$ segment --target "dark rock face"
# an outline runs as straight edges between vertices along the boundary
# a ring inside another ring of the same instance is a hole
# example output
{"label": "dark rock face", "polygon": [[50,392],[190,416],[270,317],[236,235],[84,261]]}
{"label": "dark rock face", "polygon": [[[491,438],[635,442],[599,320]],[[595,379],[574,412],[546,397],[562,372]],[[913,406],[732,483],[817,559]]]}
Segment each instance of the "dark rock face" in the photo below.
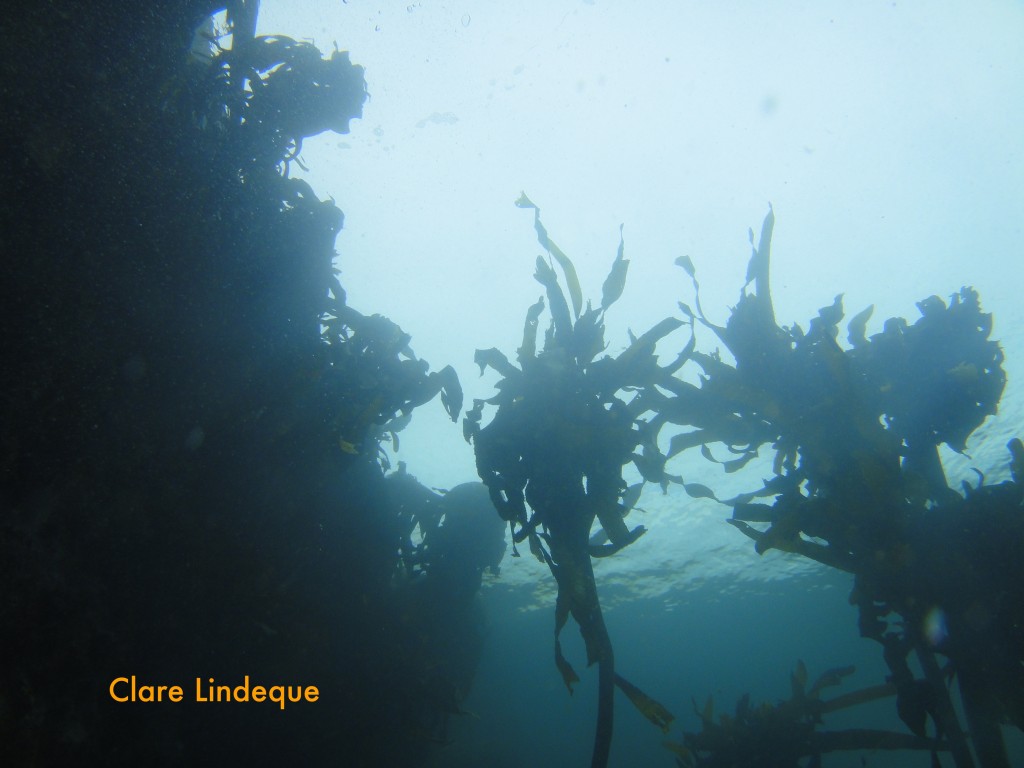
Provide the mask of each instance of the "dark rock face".
{"label": "dark rock face", "polygon": [[[331,265],[342,212],[281,171],[303,138],[326,129],[345,130],[366,99],[362,71],[340,53],[324,60],[312,45],[279,39],[250,41],[250,50],[198,62],[190,54],[191,41],[218,4],[180,0],[137,8],[106,2],[29,7],[5,21],[0,59],[6,116],[0,120],[3,270],[0,286],[0,577],[0,645],[9,661],[0,672],[0,738],[10,765],[264,763],[414,765],[423,757],[426,740],[416,731],[425,714],[404,704],[421,659],[398,656],[401,590],[392,580],[399,561],[398,510],[388,503],[370,426],[382,413],[355,418],[352,379],[382,387],[366,360],[370,341],[348,355],[349,364],[326,360],[320,322],[328,304],[345,305]],[[317,686],[316,702],[196,702],[196,685],[240,686],[247,675],[252,686]],[[138,686],[180,686],[182,702],[115,702],[111,682],[134,676]],[[238,88],[243,72],[269,86],[256,102]],[[339,448],[357,426],[365,432],[358,451]],[[419,403],[396,400],[379,407],[408,410],[428,398],[418,389]]]}

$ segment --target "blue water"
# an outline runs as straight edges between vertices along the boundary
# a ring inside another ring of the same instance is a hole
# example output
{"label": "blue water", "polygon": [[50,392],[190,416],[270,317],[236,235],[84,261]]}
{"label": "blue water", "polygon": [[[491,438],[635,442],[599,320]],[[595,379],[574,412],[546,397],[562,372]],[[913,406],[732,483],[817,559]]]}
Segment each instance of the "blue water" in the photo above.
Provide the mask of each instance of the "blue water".
{"label": "blue water", "polygon": [[[825,700],[882,682],[887,674],[878,644],[856,637],[856,610],[846,602],[851,580],[844,575],[822,569],[812,577],[765,584],[761,588],[738,591],[728,581],[718,580],[689,593],[669,611],[661,599],[631,600],[606,611],[606,621],[615,646],[617,670],[676,716],[667,737],[640,715],[624,695],[617,693],[615,730],[610,766],[675,766],[673,755],[661,745],[664,739],[680,740],[680,730],[700,731],[693,701],[700,707],[713,695],[716,713],[733,713],[737,699],[748,692],[752,703],[776,702],[790,697],[790,674],[799,659],[805,662],[811,681],[828,669],[853,665],[856,672],[822,694]],[[472,693],[465,702],[467,714],[450,722],[451,745],[434,750],[432,766],[458,768],[486,765],[503,768],[589,764],[596,710],[596,669],[583,670],[584,650],[572,625],[563,632],[563,649],[583,679],[570,697],[552,661],[553,611],[534,609],[522,590],[492,586],[483,595],[489,618],[488,640]],[[821,729],[872,728],[906,732],[896,715],[894,697],[826,715]],[[843,752],[825,756],[825,764],[833,768],[887,768],[931,766],[927,752]],[[1006,729],[1013,765],[1024,759],[1024,738]]]}
{"label": "blue water", "polygon": [[[812,677],[829,668],[854,664],[858,672],[839,691],[876,682],[885,671],[874,644],[856,638],[856,611],[845,603],[848,578],[824,572],[817,579],[770,585],[737,595],[728,582],[709,583],[667,611],[662,600],[633,600],[606,611],[606,621],[615,646],[617,670],[677,716],[669,737],[679,737],[679,729],[700,730],[691,699],[702,705],[713,695],[717,711],[732,712],[739,696],[750,692],[753,701],[775,701],[789,696],[789,675],[799,658],[805,662]],[[437,765],[465,766],[584,765],[589,763],[596,709],[596,670],[581,671],[582,682],[570,698],[554,665],[552,649],[553,611],[545,610],[519,611],[524,602],[515,591],[494,587],[483,595],[490,619],[488,642],[473,692],[464,705],[476,715],[464,717],[453,730],[456,740],[448,750],[437,754]],[[674,766],[673,757],[661,744],[665,736],[638,714],[626,697],[618,693],[611,766]],[[563,646],[568,658],[579,668],[586,659],[576,631],[567,626]]]}

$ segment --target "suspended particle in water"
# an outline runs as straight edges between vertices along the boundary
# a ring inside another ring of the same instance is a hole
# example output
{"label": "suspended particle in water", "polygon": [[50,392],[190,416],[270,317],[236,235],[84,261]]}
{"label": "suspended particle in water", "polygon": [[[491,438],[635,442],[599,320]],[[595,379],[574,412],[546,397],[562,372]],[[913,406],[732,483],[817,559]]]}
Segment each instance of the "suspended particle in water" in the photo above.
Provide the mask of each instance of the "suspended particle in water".
{"label": "suspended particle in water", "polygon": [[942,644],[949,636],[946,620],[946,613],[939,607],[937,606],[932,608],[924,618],[923,627],[923,632],[926,638],[932,647],[936,647]]}
{"label": "suspended particle in water", "polygon": [[469,13],[467,13],[462,16],[461,21],[462,26],[465,28],[469,26],[471,22],[471,17]]}

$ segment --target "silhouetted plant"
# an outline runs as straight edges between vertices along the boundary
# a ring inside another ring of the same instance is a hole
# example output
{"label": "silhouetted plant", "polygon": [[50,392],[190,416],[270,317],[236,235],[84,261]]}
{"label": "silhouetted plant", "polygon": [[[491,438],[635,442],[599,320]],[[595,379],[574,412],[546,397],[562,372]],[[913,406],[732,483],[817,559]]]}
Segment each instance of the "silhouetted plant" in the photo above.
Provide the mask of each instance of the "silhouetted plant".
{"label": "silhouetted plant", "polygon": [[821,694],[826,688],[840,685],[843,679],[855,671],[852,666],[827,670],[808,688],[807,669],[801,660],[791,675],[791,697],[774,704],[753,705],[747,693],[739,699],[733,714],[721,713],[716,717],[713,696],[699,709],[694,701],[694,710],[700,720],[701,731],[683,733],[682,743],[667,740],[663,745],[675,754],[678,768],[799,768],[804,759],[807,766],[821,766],[821,755],[832,752],[856,750],[922,750],[932,752],[934,761],[936,753],[949,747],[939,740],[875,729],[818,730],[825,715],[894,695],[897,688],[891,684],[875,686],[844,694],[831,699],[824,699]]}
{"label": "silhouetted plant", "polygon": [[[652,427],[670,423],[696,428],[671,437],[668,456],[699,446],[704,457],[736,472],[768,445],[774,452],[773,475],[760,489],[722,501],[734,509],[730,523],[755,540],[759,554],[772,548],[795,553],[856,575],[852,600],[860,610],[860,633],[881,643],[896,687],[898,714],[916,735],[924,736],[927,717],[948,740],[957,766],[973,765],[967,742],[956,720],[934,654],[945,655],[958,679],[975,751],[984,766],[1008,766],[999,726],[1004,719],[1024,727],[1024,609],[1024,486],[1024,449],[1016,439],[1010,443],[1012,480],[996,485],[963,485],[963,496],[948,486],[937,449],[942,442],[961,453],[971,433],[995,410],[1006,381],[999,345],[990,339],[992,316],[982,313],[976,291],[964,287],[946,303],[934,295],[918,304],[922,316],[912,326],[900,318],[887,320],[881,333],[865,338],[870,307],[849,321],[848,349],[836,343],[843,314],[841,295],[811,320],[808,331],[776,324],[769,286],[769,255],[774,216],[769,211],[748,269],[748,284],[724,328],[709,322],[701,308],[694,267],[688,258],[677,261],[693,279],[697,311],[681,303],[684,315],[712,329],[736,362],[695,351],[691,356],[701,369],[699,386],[679,380],[643,394],[656,414]],[[916,680],[905,659],[914,650],[927,678]],[[708,486],[685,484],[691,496],[718,499]],[[717,443],[739,458],[721,461],[710,450]],[[898,614],[901,622],[888,623],[887,615]]]}
{"label": "silhouetted plant", "polygon": [[[533,555],[548,565],[556,581],[555,661],[569,691],[579,678],[562,653],[558,637],[570,614],[579,626],[586,648],[588,665],[599,664],[599,707],[592,766],[606,765],[612,736],[614,686],[616,682],[654,723],[666,729],[672,715],[616,675],[612,646],[602,615],[590,557],[608,556],[636,541],[646,531],[642,525],[629,530],[624,519],[637,500],[642,484],[627,486],[622,470],[633,462],[646,480],[667,483],[654,429],[642,418],[646,410],[637,396],[669,377],[684,357],[664,368],[657,364],[655,343],[684,323],[668,318],[637,339],[617,357],[604,356],[604,315],[622,293],[628,267],[622,239],[598,307],[582,307],[582,294],[573,264],[548,237],[536,207],[523,194],[516,205],[534,209],[539,242],[563,271],[572,306],[567,301],[552,265],[544,257],[537,257],[535,278],[544,286],[551,317],[542,348],[537,349],[538,322],[545,305],[543,297],[528,310],[516,367],[496,347],[475,352],[482,373],[489,366],[504,378],[496,385],[499,393],[488,401],[476,400],[464,421],[465,437],[474,443],[478,471],[501,518],[508,521],[514,543],[528,542]],[[595,518],[608,536],[608,544],[592,545],[589,539]],[[498,408],[488,425],[480,426],[485,403]]]}
{"label": "silhouetted plant", "polygon": [[398,433],[410,422],[413,409],[440,395],[444,407],[453,421],[457,421],[463,403],[463,393],[455,370],[449,365],[436,372],[429,372],[429,363],[416,357],[408,345],[411,339],[398,325],[381,315],[366,316],[346,305],[344,292],[335,277],[332,281],[332,298],[323,317],[322,384],[332,427],[336,431],[338,445],[347,454],[357,454],[371,450],[378,455],[383,466],[388,467],[387,455],[380,449],[380,441],[388,437],[396,451],[399,445]]}
{"label": "silhouetted plant", "polygon": [[237,2],[229,4],[230,48],[221,47],[212,21],[198,30],[188,69],[166,84],[165,108],[188,113],[212,152],[227,155],[242,176],[277,166],[286,174],[288,163],[297,159],[304,139],[328,130],[348,134],[350,119],[361,116],[367,90],[361,66],[352,64],[347,51],[336,50],[326,59],[314,44],[281,36],[255,36],[257,2]]}

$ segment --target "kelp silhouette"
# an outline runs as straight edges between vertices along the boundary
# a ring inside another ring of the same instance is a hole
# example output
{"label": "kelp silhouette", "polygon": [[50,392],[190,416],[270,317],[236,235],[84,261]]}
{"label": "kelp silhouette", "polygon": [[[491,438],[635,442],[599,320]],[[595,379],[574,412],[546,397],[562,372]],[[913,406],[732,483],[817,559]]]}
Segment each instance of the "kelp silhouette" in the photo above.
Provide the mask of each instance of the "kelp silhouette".
{"label": "kelp silhouette", "polygon": [[[974,765],[966,736],[957,721],[935,653],[948,657],[947,674],[957,678],[975,752],[983,766],[1009,765],[998,724],[1005,720],[1024,726],[1022,627],[1024,623],[1024,520],[1019,512],[1024,495],[1024,449],[1018,439],[1010,442],[1012,480],[995,485],[963,485],[963,495],[948,486],[938,451],[940,443],[962,453],[971,434],[995,411],[1006,382],[1001,347],[990,339],[992,316],[982,312],[977,292],[965,286],[946,302],[934,295],[918,303],[921,316],[913,325],[898,317],[885,321],[882,332],[866,338],[870,307],[850,319],[845,350],[837,341],[843,310],[841,294],[811,320],[806,334],[798,325],[780,328],[775,319],[769,284],[770,241],[775,218],[770,210],[748,267],[747,284],[725,327],[710,322],[701,308],[695,270],[689,259],[678,260],[693,281],[696,310],[680,303],[685,316],[713,330],[736,362],[694,351],[690,357],[701,367],[699,386],[679,381],[647,392],[654,430],[670,423],[691,428],[670,438],[669,456],[699,446],[705,458],[735,472],[767,445],[774,451],[773,475],[754,491],[721,501],[733,508],[731,524],[754,540],[757,553],[775,549],[798,554],[856,575],[851,601],[860,609],[860,633],[881,643],[896,689],[898,714],[915,735],[924,737],[929,717],[960,767]],[[683,485],[691,496],[718,499],[708,485]],[[915,651],[926,678],[916,680],[906,660]],[[717,444],[739,457],[728,461],[716,460],[710,447]]]}
{"label": "kelp silhouette", "polygon": [[[553,267],[542,257],[537,258],[535,278],[544,286],[552,317],[540,352],[537,347],[538,322],[545,305],[543,297],[528,310],[516,367],[498,349],[478,350],[475,358],[482,371],[489,366],[503,376],[492,399],[476,401],[464,420],[464,434],[475,446],[477,469],[500,516],[509,523],[514,543],[528,542],[533,555],[548,565],[556,581],[555,661],[569,691],[579,678],[562,653],[558,636],[571,614],[585,641],[588,665],[599,664],[599,704],[592,766],[606,766],[612,737],[614,687],[617,683],[646,717],[665,730],[673,715],[615,673],[613,649],[602,615],[590,557],[608,556],[636,541],[646,531],[642,525],[629,530],[624,520],[638,497],[641,485],[627,486],[622,469],[634,462],[646,480],[665,484],[664,458],[657,449],[656,434],[642,418],[637,395],[670,376],[684,358],[659,367],[654,349],[658,341],[684,324],[669,317],[635,340],[618,357],[597,357],[605,349],[603,320],[607,309],[621,296],[628,268],[622,238],[598,308],[582,307],[582,293],[572,262],[548,237],[536,206],[523,194],[516,205],[534,210],[539,242],[562,269],[572,304],[571,311]],[[595,518],[608,536],[608,544],[592,545],[589,537]],[[488,425],[480,426],[484,405],[497,405],[497,411]]]}

